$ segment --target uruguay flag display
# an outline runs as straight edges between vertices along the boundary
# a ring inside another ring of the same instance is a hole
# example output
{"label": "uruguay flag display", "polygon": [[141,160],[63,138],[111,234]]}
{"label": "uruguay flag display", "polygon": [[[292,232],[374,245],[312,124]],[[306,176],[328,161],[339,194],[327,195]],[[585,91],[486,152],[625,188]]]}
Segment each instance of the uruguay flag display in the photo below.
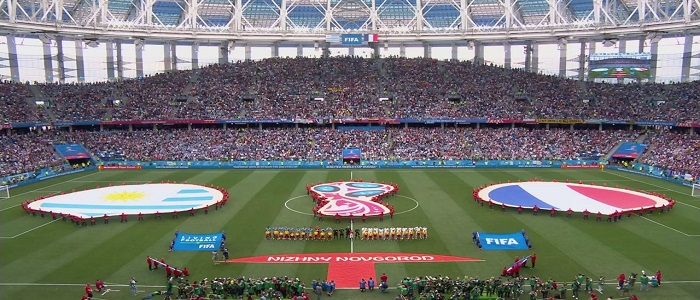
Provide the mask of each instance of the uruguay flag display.
{"label": "uruguay flag display", "polygon": [[27,206],[31,209],[71,215],[88,218],[93,217],[124,215],[136,215],[140,213],[145,215],[158,213],[165,214],[202,208],[214,205],[223,199],[223,193],[217,189],[193,184],[142,184],[138,185],[125,185],[105,187],[56,195],[32,202]]}
{"label": "uruguay flag display", "polygon": [[219,250],[221,246],[223,233],[207,234],[197,234],[179,233],[176,239],[174,244],[173,251],[212,251]]}
{"label": "uruguay flag display", "polygon": [[570,209],[575,212],[581,212],[587,210],[592,213],[600,212],[604,214],[610,214],[616,211],[626,211],[649,207],[659,207],[670,203],[661,197],[651,195],[641,192],[610,187],[571,183],[549,182],[523,182],[515,183],[501,184],[487,187],[479,192],[479,196],[487,201],[491,201],[498,205],[503,204],[512,207],[522,206],[524,208],[529,209],[536,206],[543,211],[547,211],[553,208],[558,211],[566,211]]}
{"label": "uruguay flag display", "polygon": [[482,232],[478,232],[479,240],[483,250],[526,250],[528,249],[526,241],[522,233],[520,232],[500,234],[488,233]]}

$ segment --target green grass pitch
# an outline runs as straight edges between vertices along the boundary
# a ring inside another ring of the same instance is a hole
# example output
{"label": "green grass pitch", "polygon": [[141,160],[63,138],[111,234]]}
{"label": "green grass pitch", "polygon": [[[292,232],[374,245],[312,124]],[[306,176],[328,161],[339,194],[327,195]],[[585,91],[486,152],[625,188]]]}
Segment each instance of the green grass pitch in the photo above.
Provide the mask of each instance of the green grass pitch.
{"label": "green grass pitch", "polygon": [[[400,186],[399,197],[388,198],[398,212],[392,221],[387,219],[381,226],[427,226],[431,237],[422,241],[354,241],[354,252],[405,252],[443,254],[479,258],[484,262],[446,263],[384,263],[376,265],[376,272],[388,274],[393,288],[401,277],[433,275],[492,277],[499,275],[502,268],[512,262],[514,257],[537,253],[538,259],[537,269],[523,269],[521,275],[570,282],[578,272],[594,277],[605,275],[610,281],[602,298],[620,298],[612,284],[619,273],[651,273],[659,269],[664,273],[662,286],[646,292],[633,291],[642,299],[698,299],[700,292],[700,199],[690,197],[690,188],[642,176],[614,171],[545,169],[515,169],[383,170],[160,170],[91,172],[62,177],[11,190],[11,198],[0,200],[0,299],[80,299],[84,285],[102,279],[115,290],[104,295],[95,294],[97,299],[135,299],[125,286],[131,276],[136,276],[142,292],[164,289],[165,277],[164,272],[148,272],[145,256],[164,257],[171,265],[189,268],[193,278],[294,276],[308,282],[326,277],[326,266],[322,264],[212,264],[209,252],[167,252],[174,231],[198,233],[227,231],[231,256],[242,257],[270,254],[331,252],[350,252],[350,241],[269,241],[264,239],[264,227],[277,225],[294,226],[336,225],[330,220],[321,223],[310,216],[292,211],[310,212],[312,203],[305,190],[305,185],[321,181],[357,179],[393,182]],[[114,222],[79,228],[71,224],[28,216],[19,205],[22,201],[53,192],[80,190],[109,184],[159,182],[163,180],[217,185],[230,191],[231,199],[224,209],[190,217],[185,215],[173,220],[168,214],[161,220]],[[661,215],[635,217],[611,224],[583,221],[579,215],[568,220],[561,216],[552,219],[545,213],[538,216],[493,210],[475,204],[471,198],[471,189],[487,183],[533,179],[585,181],[664,193],[679,201],[672,212]],[[532,251],[480,251],[471,242],[471,231],[512,232],[526,229],[534,246]],[[354,290],[341,290],[331,297],[337,299],[393,299],[396,294],[364,293]],[[379,226],[378,220],[370,220],[365,226]]]}

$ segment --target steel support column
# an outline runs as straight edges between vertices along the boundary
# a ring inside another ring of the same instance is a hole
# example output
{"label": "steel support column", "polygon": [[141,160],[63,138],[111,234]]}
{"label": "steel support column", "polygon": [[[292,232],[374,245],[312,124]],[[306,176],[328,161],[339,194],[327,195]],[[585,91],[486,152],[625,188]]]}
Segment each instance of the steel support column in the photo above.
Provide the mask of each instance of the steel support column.
{"label": "steel support column", "polygon": [[75,50],[76,54],[75,58],[76,62],[76,74],[78,82],[84,82],[85,80],[85,68],[83,50],[83,46],[84,44],[82,40],[75,40]]}
{"label": "steel support column", "polygon": [[530,72],[531,72],[532,68],[531,69],[532,59],[532,46],[533,42],[531,41],[527,41],[525,46],[524,47],[525,60],[524,67],[525,71]]}
{"label": "steel support column", "polygon": [[297,47],[297,57],[303,57],[303,44],[298,44]]}
{"label": "steel support column", "polygon": [[532,41],[530,50],[531,54],[531,72],[536,73],[540,72],[539,71],[539,43],[535,41]]}
{"label": "steel support column", "polygon": [[352,57],[353,56],[355,55],[355,47],[353,46],[349,46],[348,49],[348,55]]}
{"label": "steel support column", "polygon": [[53,72],[53,65],[52,63],[53,59],[51,51],[51,46],[50,42],[48,43],[43,43],[43,61],[44,65],[45,81],[48,82],[52,82],[54,81]]}
{"label": "steel support column", "polygon": [[106,52],[106,61],[107,77],[110,81],[115,79],[115,69],[114,48],[114,43],[112,40],[108,40],[105,44]]}
{"label": "steel support column", "polygon": [[580,50],[578,62],[578,79],[579,81],[583,81],[585,80],[585,76],[586,54],[586,42],[582,41],[580,44]]}
{"label": "steel support column", "polygon": [[681,70],[681,82],[690,82],[690,74],[692,57],[693,35],[688,33],[685,37],[684,47],[682,59]]}
{"label": "steel support column", "polygon": [[226,41],[222,41],[219,46],[219,64],[224,64],[229,62],[229,43],[231,42]]}
{"label": "steel support column", "polygon": [[251,60],[252,58],[252,49],[250,43],[247,43],[245,46],[244,50],[245,60]]}
{"label": "steel support column", "polygon": [[559,61],[559,72],[558,76],[564,78],[566,78],[567,68],[567,45],[569,44],[564,43],[560,43],[559,46],[559,56],[560,54]]}
{"label": "steel support column", "polygon": [[657,78],[656,78],[658,63],[658,42],[652,40],[651,43],[651,77],[649,81],[652,82],[656,82]]}
{"label": "steel support column", "polygon": [[191,67],[194,71],[194,69],[198,69],[199,65],[198,66],[199,47],[199,42],[196,42],[196,41],[192,44],[191,49],[191,54],[192,52],[191,59]]}
{"label": "steel support column", "polygon": [[165,42],[163,46],[164,56],[164,62],[163,60],[164,65],[163,67],[165,72],[173,70],[170,42]]}
{"label": "steel support column", "polygon": [[14,82],[20,82],[20,77],[18,63],[18,58],[15,40],[15,35],[7,35],[7,44],[8,56],[10,71],[11,80]]}
{"label": "steel support column", "polygon": [[458,47],[456,43],[452,43],[451,48],[451,58],[453,61],[457,61],[458,59]]}
{"label": "steel support column", "polygon": [[171,56],[171,60],[172,70],[178,70],[178,64],[179,60],[177,54],[177,42],[175,41],[171,41],[169,44]]}
{"label": "steel support column", "polygon": [[478,41],[474,41],[474,57],[473,61],[477,64],[483,64],[485,63],[484,54],[484,47],[482,43]]}
{"label": "steel support column", "polygon": [[120,80],[124,78],[124,63],[122,49],[122,43],[119,39],[115,41],[116,49],[116,78]]}
{"label": "steel support column", "polygon": [[63,48],[63,41],[62,36],[56,36],[55,41],[56,41],[57,49],[56,59],[57,63],[58,73],[58,82],[61,83],[65,83],[66,76],[65,65],[65,60]]}
{"label": "steel support column", "polygon": [[370,43],[370,45],[372,50],[371,57],[376,59],[380,58],[381,55],[380,50],[380,43],[376,42],[374,43]]}
{"label": "steel support column", "polygon": [[429,43],[428,42],[424,42],[423,45],[423,51],[424,49],[423,57],[426,58],[432,58],[431,47]]}
{"label": "steel support column", "polygon": [[143,54],[145,42],[146,41],[137,39],[136,41],[135,39],[135,56],[136,74],[138,78],[142,78],[144,75]]}
{"label": "steel support column", "polygon": [[271,45],[271,56],[274,58],[279,58],[279,44],[280,43],[276,42]]}
{"label": "steel support column", "polygon": [[400,44],[399,51],[399,56],[403,58],[407,57],[406,56],[406,48],[405,44],[401,43],[403,44]]}
{"label": "steel support column", "polygon": [[504,68],[509,69],[512,67],[512,59],[511,46],[509,42],[504,42],[503,46],[504,48]]}

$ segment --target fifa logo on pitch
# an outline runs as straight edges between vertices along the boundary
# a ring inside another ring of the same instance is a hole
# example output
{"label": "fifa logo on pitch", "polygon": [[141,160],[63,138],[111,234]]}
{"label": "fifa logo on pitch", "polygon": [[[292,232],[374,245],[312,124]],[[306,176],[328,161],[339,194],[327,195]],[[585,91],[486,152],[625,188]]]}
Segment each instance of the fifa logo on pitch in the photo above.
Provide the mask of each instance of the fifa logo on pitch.
{"label": "fifa logo on pitch", "polygon": [[518,245],[519,243],[513,238],[487,238],[485,239],[487,244],[506,245]]}
{"label": "fifa logo on pitch", "polygon": [[215,245],[211,244],[200,244],[199,247],[199,249],[214,249],[216,248]]}

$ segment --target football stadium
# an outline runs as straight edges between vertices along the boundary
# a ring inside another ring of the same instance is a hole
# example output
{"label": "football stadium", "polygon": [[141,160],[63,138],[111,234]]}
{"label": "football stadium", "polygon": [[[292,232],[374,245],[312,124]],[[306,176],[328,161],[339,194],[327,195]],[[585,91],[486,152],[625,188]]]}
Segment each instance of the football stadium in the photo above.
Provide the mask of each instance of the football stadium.
{"label": "football stadium", "polygon": [[244,299],[439,300],[564,299],[699,299],[700,291],[700,2],[694,0],[249,0],[0,0],[0,299]]}

